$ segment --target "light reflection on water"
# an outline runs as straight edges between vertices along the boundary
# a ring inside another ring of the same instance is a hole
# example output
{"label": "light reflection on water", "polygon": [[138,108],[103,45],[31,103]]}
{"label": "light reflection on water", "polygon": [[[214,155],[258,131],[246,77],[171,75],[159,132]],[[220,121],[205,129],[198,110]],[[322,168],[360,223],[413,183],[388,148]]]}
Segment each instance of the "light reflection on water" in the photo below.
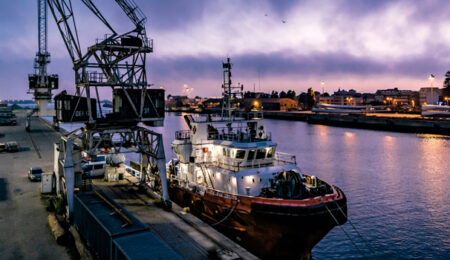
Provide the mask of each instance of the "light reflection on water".
{"label": "light reflection on water", "polygon": [[[420,135],[356,129],[351,129],[309,124],[302,122],[275,120],[266,120],[266,127],[272,134],[273,140],[278,143],[278,151],[295,154],[299,165],[303,171],[317,176],[341,188],[348,198],[348,215],[354,225],[376,252],[375,257],[347,222],[342,227],[362,250],[363,255],[353,246],[339,227],[335,227],[313,250],[313,259],[360,259],[364,258],[389,259],[422,258],[444,259],[450,255],[450,197],[447,192],[450,188],[450,138],[436,135]],[[165,126],[154,129],[162,132],[167,160],[174,157],[170,144],[174,138],[175,130],[188,129],[182,116],[171,113],[166,115]]]}

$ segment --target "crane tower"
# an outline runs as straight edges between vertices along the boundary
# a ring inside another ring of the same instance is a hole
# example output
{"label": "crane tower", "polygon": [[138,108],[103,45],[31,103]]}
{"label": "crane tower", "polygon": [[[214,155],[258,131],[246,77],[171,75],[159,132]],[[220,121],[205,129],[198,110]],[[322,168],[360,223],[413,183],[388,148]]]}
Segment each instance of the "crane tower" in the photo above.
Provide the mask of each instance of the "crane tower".
{"label": "crane tower", "polygon": [[[35,71],[33,74],[29,74],[28,78],[29,82],[29,93],[32,93],[35,101],[37,105],[37,109],[28,115],[28,120],[33,113],[37,112],[38,116],[51,116],[50,111],[48,111],[48,104],[52,97],[51,91],[58,88],[58,75],[55,74],[47,75],[47,66],[50,62],[50,54],[47,49],[47,4],[45,0],[37,0],[38,22],[38,50],[34,62],[34,67]],[[29,119],[27,122],[27,129],[29,129]]]}
{"label": "crane tower", "polygon": [[[85,126],[61,137],[61,143],[55,145],[54,171],[56,176],[56,191],[67,196],[68,212],[72,213],[75,188],[83,189],[81,179],[90,177],[83,174],[81,163],[82,157],[92,157],[98,154],[139,153],[141,158],[141,168],[140,183],[143,188],[149,187],[160,193],[163,203],[169,208],[171,204],[167,188],[165,157],[162,134],[152,131],[148,127],[164,125],[164,90],[152,88],[148,82],[146,72],[146,55],[153,51],[153,41],[147,38],[145,26],[146,17],[133,0],[113,0],[133,24],[131,30],[120,33],[110,24],[96,5],[94,0],[80,0],[99,21],[98,25],[104,25],[109,31],[85,49],[80,43],[78,34],[87,30],[78,30],[72,0],[47,0],[48,5],[72,62],[75,75],[75,94],[69,94],[65,91],[55,95],[55,122],[84,122]],[[101,88],[112,91],[112,110],[105,109],[101,104]]]}

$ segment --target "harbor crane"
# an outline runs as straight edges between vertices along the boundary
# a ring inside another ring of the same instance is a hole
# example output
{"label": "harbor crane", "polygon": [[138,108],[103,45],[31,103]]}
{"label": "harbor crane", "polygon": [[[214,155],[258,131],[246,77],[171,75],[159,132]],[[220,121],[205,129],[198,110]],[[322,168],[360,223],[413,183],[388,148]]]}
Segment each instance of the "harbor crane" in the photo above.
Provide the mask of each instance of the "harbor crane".
{"label": "harbor crane", "polygon": [[26,126],[26,130],[30,131],[30,125],[31,117],[36,113],[40,116],[50,116],[48,105],[52,97],[52,90],[58,89],[58,75],[55,74],[47,75],[47,66],[50,62],[50,54],[47,49],[47,30],[48,26],[47,15],[47,5],[46,0],[37,0],[38,22],[38,51],[34,60],[34,66],[35,72],[28,75],[29,87],[29,93],[33,94],[34,99],[37,105],[37,108],[32,110],[31,112],[27,114]]}
{"label": "harbor crane", "polygon": [[[99,39],[84,52],[79,40],[72,0],[46,0],[73,64],[75,75],[75,95],[69,95],[64,91],[55,96],[56,121],[65,123],[72,122],[83,122],[85,126],[62,136],[60,143],[55,145],[55,167],[56,189],[58,194],[66,194],[69,214],[73,212],[73,199],[75,187],[82,191],[86,176],[82,174],[81,162],[84,156],[91,157],[101,153],[111,154],[124,153],[139,153],[141,158],[140,187],[151,188],[160,194],[164,205],[170,207],[171,203],[168,197],[164,148],[161,134],[153,131],[149,127],[162,126],[164,121],[164,90],[152,88],[147,80],[146,69],[146,55],[153,51],[153,41],[147,38],[145,26],[146,17],[133,0],[114,0],[135,27],[124,33],[120,33],[112,27],[92,0],[80,0],[98,19],[110,31]],[[102,108],[99,94],[102,88],[112,90],[112,112]]]}

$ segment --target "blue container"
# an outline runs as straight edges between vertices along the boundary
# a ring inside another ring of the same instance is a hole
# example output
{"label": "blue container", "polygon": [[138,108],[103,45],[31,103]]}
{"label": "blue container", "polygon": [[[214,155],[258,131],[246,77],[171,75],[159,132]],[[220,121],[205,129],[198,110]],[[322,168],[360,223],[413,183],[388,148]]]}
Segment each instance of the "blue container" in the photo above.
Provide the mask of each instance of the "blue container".
{"label": "blue container", "polygon": [[125,214],[128,218],[132,220],[133,224],[129,225],[124,225],[126,222],[104,201],[92,192],[78,193],[74,197],[74,209],[73,216],[74,224],[83,238],[87,241],[90,247],[96,251],[100,259],[112,259],[112,246],[114,238],[140,232],[147,231],[148,227],[137,219],[131,214],[101,192],[100,193]]}
{"label": "blue container", "polygon": [[142,232],[116,238],[113,241],[113,260],[134,260],[155,259],[174,260],[183,259],[174,250],[170,248],[156,236],[151,232]]}

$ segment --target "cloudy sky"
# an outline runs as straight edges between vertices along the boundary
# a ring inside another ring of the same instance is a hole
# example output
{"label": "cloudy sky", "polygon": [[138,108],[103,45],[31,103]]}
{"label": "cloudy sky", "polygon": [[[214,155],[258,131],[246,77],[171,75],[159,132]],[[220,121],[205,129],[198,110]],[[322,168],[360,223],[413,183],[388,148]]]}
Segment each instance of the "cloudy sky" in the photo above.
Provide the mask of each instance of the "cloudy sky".
{"label": "cloudy sky", "polygon": [[[147,33],[154,41],[154,53],[148,57],[148,79],[157,86],[164,86],[168,94],[181,94],[185,84],[194,89],[192,95],[206,96],[219,95],[222,78],[221,62],[230,56],[234,65],[233,80],[244,84],[246,90],[254,89],[264,91],[291,89],[300,92],[310,87],[321,91],[320,81],[325,81],[325,91],[331,92],[341,88],[348,89],[353,88],[362,92],[371,92],[381,88],[419,89],[430,84],[427,79],[430,72],[436,75],[435,86],[441,86],[445,72],[450,69],[450,1],[442,0],[413,1],[319,0],[307,1],[277,0],[135,0],[147,17]],[[37,48],[37,10],[36,1],[28,0],[0,1],[0,75],[1,79],[0,98],[27,98],[27,74],[33,72],[33,61]],[[47,71],[60,75],[61,88],[73,92],[74,78],[70,59],[49,11],[49,49],[52,59]],[[74,8],[82,46],[84,50],[98,38],[108,32],[77,0],[73,0]],[[118,31],[123,32],[133,27],[112,0],[97,0],[99,8]]]}

